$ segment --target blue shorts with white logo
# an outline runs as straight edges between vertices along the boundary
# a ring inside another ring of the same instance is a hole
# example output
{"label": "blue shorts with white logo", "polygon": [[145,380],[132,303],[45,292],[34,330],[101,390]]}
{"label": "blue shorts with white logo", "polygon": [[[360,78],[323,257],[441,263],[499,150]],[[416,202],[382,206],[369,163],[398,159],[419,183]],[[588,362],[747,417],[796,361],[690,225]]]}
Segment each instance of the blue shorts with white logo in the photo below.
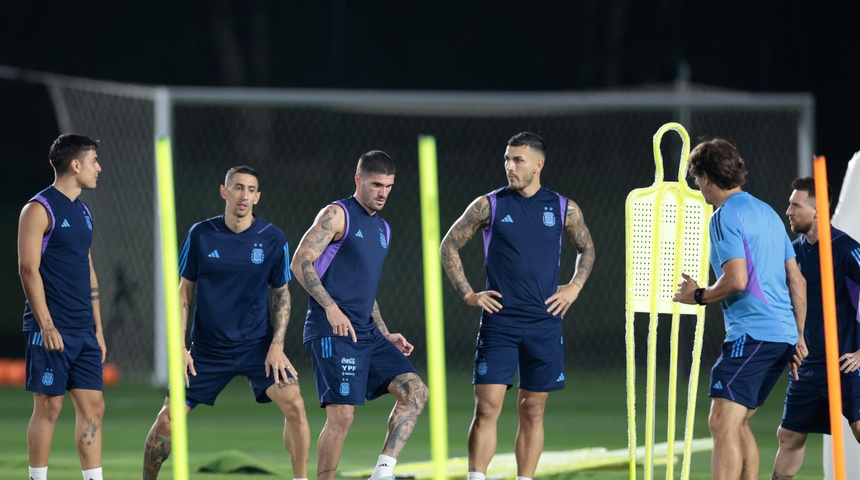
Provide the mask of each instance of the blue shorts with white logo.
{"label": "blue shorts with white logo", "polygon": [[775,384],[786,368],[795,350],[795,346],[788,343],[760,341],[754,339],[746,334],[735,341],[722,343],[722,352],[711,371],[709,397],[725,398],[751,409],[757,408],[763,404]]}
{"label": "blue shorts with white logo", "polygon": [[65,350],[61,352],[48,352],[43,345],[41,332],[25,332],[27,341],[25,352],[26,374],[26,390],[55,396],[64,395],[66,390],[81,389],[103,391],[103,377],[102,356],[94,331],[89,330],[70,333],[61,333]]}
{"label": "blue shorts with white logo", "polygon": [[478,334],[472,384],[503,384],[511,388],[515,371],[519,370],[518,388],[536,392],[548,392],[563,389],[565,385],[562,325],[560,320],[537,325],[505,326],[482,321]]}
{"label": "blue shorts with white logo", "polygon": [[[791,375],[787,391],[781,425],[783,428],[802,433],[811,433],[830,434],[829,399],[826,369],[824,365],[810,367],[802,366],[798,373],[799,380],[795,381]],[[844,417],[848,420],[849,424],[860,421],[860,370],[845,374],[841,373],[842,408]]]}
{"label": "blue shorts with white logo", "polygon": [[371,338],[353,342],[350,337],[330,336],[308,341],[303,343],[311,356],[320,406],[324,407],[329,404],[348,405],[363,405],[365,400],[372,400],[387,393],[388,386],[395,377],[407,373],[417,373],[412,364],[397,347],[376,331]]}
{"label": "blue shorts with white logo", "polygon": [[274,376],[271,371],[267,377],[265,363],[270,340],[266,339],[258,345],[240,350],[222,350],[203,348],[193,344],[190,352],[197,376],[189,374],[189,385],[186,391],[187,404],[193,408],[196,404],[214,405],[216,398],[235,376],[246,376],[257,404],[272,402],[265,392],[274,382]]}

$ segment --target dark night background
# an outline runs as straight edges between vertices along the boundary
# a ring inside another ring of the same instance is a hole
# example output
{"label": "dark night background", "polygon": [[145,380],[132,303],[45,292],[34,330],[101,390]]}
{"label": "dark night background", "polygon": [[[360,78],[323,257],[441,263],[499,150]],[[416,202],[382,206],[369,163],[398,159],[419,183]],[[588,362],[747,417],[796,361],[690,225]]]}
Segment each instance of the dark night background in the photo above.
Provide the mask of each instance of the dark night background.
{"label": "dark night background", "polygon": [[[750,92],[812,92],[816,101],[816,152],[827,155],[830,181],[837,195],[847,161],[860,147],[860,121],[854,113],[860,105],[854,86],[860,69],[860,44],[853,2],[810,1],[694,2],[675,0],[589,0],[558,2],[432,2],[327,0],[304,2],[202,0],[137,2],[84,0],[72,2],[3,1],[0,16],[0,65],[91,78],[145,84],[403,90],[548,91],[623,89],[672,84],[685,64],[694,83]],[[15,238],[18,212],[27,199],[53,180],[47,157],[48,145],[60,133],[44,87],[0,79],[0,126],[3,138],[6,200],[0,212],[0,262],[4,333],[19,329],[23,298],[17,274]],[[18,337],[0,343],[0,356],[17,355]]]}

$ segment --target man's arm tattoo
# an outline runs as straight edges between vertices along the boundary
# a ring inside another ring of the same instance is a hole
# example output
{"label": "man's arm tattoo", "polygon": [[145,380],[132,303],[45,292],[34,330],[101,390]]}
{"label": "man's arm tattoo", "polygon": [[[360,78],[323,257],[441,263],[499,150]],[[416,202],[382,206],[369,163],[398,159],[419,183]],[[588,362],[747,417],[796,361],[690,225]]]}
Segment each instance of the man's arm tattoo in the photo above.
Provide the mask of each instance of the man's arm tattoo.
{"label": "man's arm tattoo", "polygon": [[371,316],[375,324],[381,333],[385,336],[389,335],[389,331],[384,321],[381,316],[380,310],[378,304],[376,300],[374,300]]}
{"label": "man's arm tattoo", "polygon": [[273,289],[270,299],[270,321],[273,326],[273,344],[283,345],[291,311],[290,296],[288,285],[286,284],[281,287]]}
{"label": "man's arm tattoo", "polygon": [[594,245],[589,231],[584,221],[583,214],[575,202],[568,200],[568,208],[566,216],[566,222],[565,231],[570,241],[576,248],[578,252],[578,257],[576,271],[572,282],[582,288],[591,273],[595,257]]}
{"label": "man's arm tattoo", "polygon": [[452,226],[443,239],[440,250],[442,264],[447,276],[461,297],[469,293],[472,289],[471,285],[466,277],[459,252],[474,236],[477,231],[488,226],[490,211],[489,201],[485,197],[475,200],[459,219]]}
{"label": "man's arm tattoo", "polygon": [[94,288],[91,288],[91,301],[99,301],[100,299],[100,295],[98,286]]}

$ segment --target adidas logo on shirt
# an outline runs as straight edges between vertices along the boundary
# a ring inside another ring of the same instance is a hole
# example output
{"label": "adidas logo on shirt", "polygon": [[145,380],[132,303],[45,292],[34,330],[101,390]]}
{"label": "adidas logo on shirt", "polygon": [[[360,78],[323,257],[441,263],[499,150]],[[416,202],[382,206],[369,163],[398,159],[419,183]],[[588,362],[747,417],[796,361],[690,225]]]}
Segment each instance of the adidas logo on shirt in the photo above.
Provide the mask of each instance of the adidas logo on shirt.
{"label": "adidas logo on shirt", "polygon": [[363,238],[363,234],[362,234],[361,230],[358,230],[356,234],[355,235],[356,237]]}
{"label": "adidas logo on shirt", "polygon": [[515,223],[510,215],[506,215],[501,221],[503,223]]}
{"label": "adidas logo on shirt", "polygon": [[210,258],[220,258],[220,255],[217,250],[213,250],[208,256]]}
{"label": "adidas logo on shirt", "polygon": [[723,388],[721,381],[717,381],[713,386],[712,388],[716,390],[722,390]]}
{"label": "adidas logo on shirt", "polygon": [[565,377],[563,373],[561,373],[557,379],[557,382],[561,382],[565,380]]}
{"label": "adidas logo on shirt", "polygon": [[64,219],[61,225],[62,228],[70,227],[71,226],[67,219]]}

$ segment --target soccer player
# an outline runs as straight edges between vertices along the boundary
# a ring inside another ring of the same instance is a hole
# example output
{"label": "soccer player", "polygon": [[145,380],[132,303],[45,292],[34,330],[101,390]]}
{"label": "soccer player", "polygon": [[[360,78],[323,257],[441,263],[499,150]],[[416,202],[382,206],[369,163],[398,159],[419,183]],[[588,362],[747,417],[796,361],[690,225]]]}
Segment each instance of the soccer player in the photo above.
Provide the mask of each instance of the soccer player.
{"label": "soccer player", "polygon": [[[809,353],[800,366],[797,379],[790,378],[781,424],[777,431],[779,449],[775,459],[772,478],[777,480],[792,479],[802,465],[808,433],[830,434],[829,403],[826,369],[819,245],[819,234],[814,179],[810,177],[794,179],[787,213],[792,231],[801,235],[792,243],[800,269],[807,282],[807,317],[804,334]],[[860,364],[860,329],[858,325],[858,295],[860,291],[860,244],[844,232],[831,226],[831,234],[840,360],[843,415],[848,421],[856,439],[860,440],[860,378],[857,371]]]}
{"label": "soccer player", "polygon": [[322,209],[298,246],[291,264],[292,272],[310,295],[303,337],[304,344],[311,356],[320,404],[326,411],[326,421],[318,440],[318,479],[332,479],[336,472],[344,442],[354,417],[355,406],[390,392],[397,399],[389,418],[387,433],[371,480],[392,479],[397,458],[410,437],[428,396],[428,390],[406,357],[413,351],[413,346],[400,333],[390,333],[381,315],[376,299],[378,284],[390,244],[391,232],[389,225],[379,214],[386,202],[394,184],[395,164],[385,152],[375,150],[363,154],[359,159],[355,176],[356,189],[353,196],[333,203]]}
{"label": "soccer player", "polygon": [[[246,376],[257,403],[275,402],[285,417],[283,436],[285,447],[291,458],[293,478],[306,479],[310,439],[308,424],[298,382],[298,374],[284,353],[284,339],[290,315],[289,270],[289,247],[284,233],[272,224],[252,213],[261,196],[257,171],[247,166],[236,166],[228,171],[219,193],[225,201],[225,214],[195,224],[186,236],[179,258],[181,317],[182,334],[184,338],[191,305],[195,297],[197,301],[192,328],[192,349],[183,348],[185,367],[187,413],[199,404],[213,405],[219,393],[237,375]],[[171,449],[170,400],[166,399],[147,437],[144,450],[143,480],[155,479]]]}
{"label": "soccer player", "polygon": [[84,480],[102,480],[102,424],[104,409],[102,370],[106,349],[100,313],[98,283],[90,251],[93,235],[93,220],[90,210],[79,198],[83,190],[95,190],[101,168],[97,156],[98,141],[85,136],[67,133],[56,138],[49,150],[49,160],[56,174],[53,184],[40,192],[25,205],[19,218],[18,241],[19,271],[26,299],[22,328],[26,335],[26,389],[34,394],[34,408],[28,428],[29,480],[45,480],[54,429],[67,391],[72,397],[76,415],[75,437]]}
{"label": "soccer player", "polygon": [[721,354],[711,371],[709,395],[712,399],[709,428],[713,437],[712,470],[714,479],[757,479],[760,461],[757,444],[747,422],[765,400],[787,365],[791,362],[793,371],[807,352],[802,336],[806,314],[806,286],[795,259],[795,254],[778,214],[769,206],[741,189],[747,174],[745,164],[734,145],[720,137],[698,144],[689,156],[689,170],[707,202],[717,207],[710,221],[711,265],[718,279],[715,284],[702,288],[685,273],[674,298],[677,302],[701,305],[719,303],[723,309],[726,335]]}
{"label": "soccer player", "polygon": [[[468,437],[468,479],[484,479],[497,445],[496,427],[507,389],[511,388],[515,371],[519,368],[518,401],[519,427],[516,435],[515,450],[519,480],[533,478],[544,442],[543,416],[549,393],[565,387],[562,326],[562,317],[578,297],[591,272],[595,257],[594,246],[581,210],[575,202],[543,187],[540,176],[545,164],[546,148],[541,137],[527,131],[513,136],[508,142],[504,157],[504,166],[509,185],[477,198],[449,230],[441,244],[442,263],[449,279],[459,294],[469,306],[482,308],[473,373],[475,409]],[[474,292],[464,272],[459,252],[479,230],[483,232],[487,278],[486,291]],[[568,284],[559,286],[561,249],[565,235],[578,251],[576,273]]]}

